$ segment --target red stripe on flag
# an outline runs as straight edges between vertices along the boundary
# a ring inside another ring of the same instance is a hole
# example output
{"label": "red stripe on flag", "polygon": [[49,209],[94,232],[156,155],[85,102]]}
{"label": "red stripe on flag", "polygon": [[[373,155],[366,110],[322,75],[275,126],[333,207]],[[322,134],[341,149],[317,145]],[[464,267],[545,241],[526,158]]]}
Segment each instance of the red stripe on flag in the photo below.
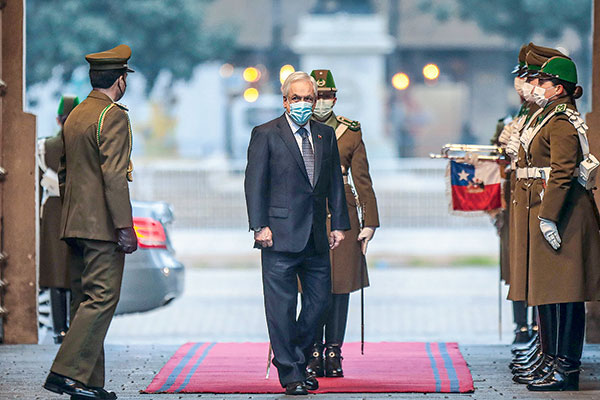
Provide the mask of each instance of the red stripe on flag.
{"label": "red stripe on flag", "polygon": [[470,186],[452,186],[452,209],[458,211],[481,211],[497,209],[502,207],[501,198],[501,184],[487,184],[482,191],[474,191]]}

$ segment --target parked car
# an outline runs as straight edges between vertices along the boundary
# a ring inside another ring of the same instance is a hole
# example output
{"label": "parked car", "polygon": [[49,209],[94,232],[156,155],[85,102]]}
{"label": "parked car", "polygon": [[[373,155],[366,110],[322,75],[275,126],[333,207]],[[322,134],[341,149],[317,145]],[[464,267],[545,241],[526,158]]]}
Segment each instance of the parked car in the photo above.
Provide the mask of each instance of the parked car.
{"label": "parked car", "polygon": [[[168,234],[168,228],[174,219],[172,208],[167,202],[141,201],[132,201],[134,225],[138,239],[138,250],[126,256],[122,286],[120,299],[115,314],[122,314],[148,311],[168,304],[173,300],[181,295],[183,291],[185,274],[184,265],[175,259],[175,253]],[[52,329],[52,323],[49,290],[41,290],[39,298],[39,314],[40,328],[47,328]]]}
{"label": "parked car", "polygon": [[126,256],[121,295],[116,312],[116,314],[121,314],[146,311],[166,305],[183,293],[184,284],[184,265],[176,260],[174,250],[169,237],[167,228],[174,220],[173,212],[171,206],[164,202],[133,201],[133,220],[138,240],[138,251]]}

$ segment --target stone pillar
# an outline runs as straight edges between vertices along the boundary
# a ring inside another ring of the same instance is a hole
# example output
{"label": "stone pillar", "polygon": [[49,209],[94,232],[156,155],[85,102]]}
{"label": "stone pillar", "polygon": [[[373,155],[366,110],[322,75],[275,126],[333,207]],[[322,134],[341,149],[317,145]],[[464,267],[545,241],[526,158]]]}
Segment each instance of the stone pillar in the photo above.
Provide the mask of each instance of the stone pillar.
{"label": "stone pillar", "polygon": [[35,116],[23,112],[24,88],[24,1],[15,0],[11,1],[0,1],[0,36],[0,78],[5,84],[4,89],[0,89],[0,165],[6,172],[5,178],[0,182],[1,250],[5,262],[0,262],[0,276],[2,283],[0,290],[1,304],[4,311],[2,318],[2,342],[8,344],[37,343],[38,338],[36,249],[37,225],[36,199],[37,173],[35,155],[36,149]]}
{"label": "stone pillar", "polygon": [[338,114],[360,122],[363,129],[364,139],[370,159],[393,157],[395,146],[392,139],[386,134],[384,121],[387,104],[385,85],[392,85],[385,78],[385,57],[394,49],[394,40],[388,33],[385,19],[375,14],[357,14],[335,13],[333,14],[310,14],[300,19],[298,35],[292,40],[291,48],[300,56],[300,69],[309,73],[314,69],[331,69],[338,91],[338,101],[334,110]]}

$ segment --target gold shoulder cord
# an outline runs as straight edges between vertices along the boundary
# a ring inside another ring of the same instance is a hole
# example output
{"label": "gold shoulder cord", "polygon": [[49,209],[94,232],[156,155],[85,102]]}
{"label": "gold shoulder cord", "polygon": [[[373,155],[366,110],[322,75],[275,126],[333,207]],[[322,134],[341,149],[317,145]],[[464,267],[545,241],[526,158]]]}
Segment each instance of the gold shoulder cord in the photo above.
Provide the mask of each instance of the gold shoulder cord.
{"label": "gold shoulder cord", "polygon": [[[128,156],[129,162],[127,170],[127,174],[126,177],[129,182],[132,182],[132,178],[133,166],[131,159],[132,147],[132,133],[130,121],[129,117],[127,112],[125,112],[127,119],[128,133],[129,137]],[[113,107],[116,106],[116,103],[111,103],[101,112],[98,123],[97,138],[96,136],[98,147],[100,147],[100,138],[105,116],[108,111]]]}

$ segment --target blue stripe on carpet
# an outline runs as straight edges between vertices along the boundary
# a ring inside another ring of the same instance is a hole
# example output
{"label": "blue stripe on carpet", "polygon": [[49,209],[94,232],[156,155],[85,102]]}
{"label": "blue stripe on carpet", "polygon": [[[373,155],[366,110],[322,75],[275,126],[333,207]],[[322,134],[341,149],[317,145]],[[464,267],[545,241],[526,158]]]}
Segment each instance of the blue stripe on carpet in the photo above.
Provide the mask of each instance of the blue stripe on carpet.
{"label": "blue stripe on carpet", "polygon": [[431,349],[431,343],[427,342],[426,345],[426,350],[429,358],[436,382],[436,391],[438,394],[441,390],[441,382],[438,369],[436,363],[435,359],[433,356]]}
{"label": "blue stripe on carpet", "polygon": [[181,360],[178,364],[176,368],[172,371],[167,380],[164,384],[157,392],[166,392],[175,382],[177,378],[183,369],[199,348],[204,343],[196,343],[186,354]]}
{"label": "blue stripe on carpet", "polygon": [[440,352],[444,361],[444,364],[446,368],[450,382],[450,388],[451,392],[459,392],[459,382],[456,371],[453,364],[452,360],[448,352],[446,343],[439,343]]}
{"label": "blue stripe on carpet", "polygon": [[189,382],[191,378],[192,377],[199,366],[207,356],[209,351],[216,345],[216,342],[213,342],[204,350],[202,354],[188,373],[184,381],[181,386],[177,389],[176,388],[175,392],[180,392],[185,389]]}

